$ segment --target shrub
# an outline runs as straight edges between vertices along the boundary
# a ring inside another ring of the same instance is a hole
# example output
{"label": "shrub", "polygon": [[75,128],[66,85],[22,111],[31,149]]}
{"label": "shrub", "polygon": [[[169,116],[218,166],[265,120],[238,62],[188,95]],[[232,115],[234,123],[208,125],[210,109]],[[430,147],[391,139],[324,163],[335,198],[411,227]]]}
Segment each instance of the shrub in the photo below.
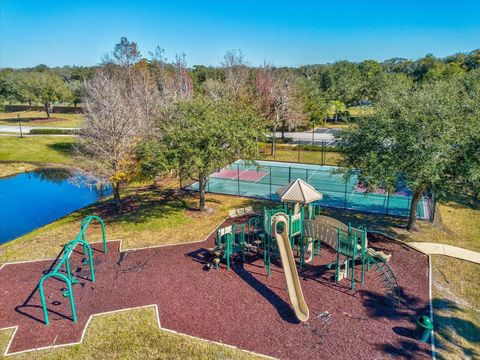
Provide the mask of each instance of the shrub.
{"label": "shrub", "polygon": [[76,135],[78,130],[74,129],[31,129],[30,132],[31,135]]}

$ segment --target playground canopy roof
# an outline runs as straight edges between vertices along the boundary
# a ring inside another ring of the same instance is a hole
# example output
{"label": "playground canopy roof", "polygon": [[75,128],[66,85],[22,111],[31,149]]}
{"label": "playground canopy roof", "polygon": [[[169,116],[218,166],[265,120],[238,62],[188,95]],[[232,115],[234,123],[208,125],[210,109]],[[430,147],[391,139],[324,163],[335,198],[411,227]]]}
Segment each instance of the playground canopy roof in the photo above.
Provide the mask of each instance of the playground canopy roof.
{"label": "playground canopy roof", "polygon": [[300,179],[296,179],[280,188],[276,192],[282,202],[287,202],[300,203],[307,204],[322,199],[323,195],[316,190],[315,188],[308,184],[304,181]]}

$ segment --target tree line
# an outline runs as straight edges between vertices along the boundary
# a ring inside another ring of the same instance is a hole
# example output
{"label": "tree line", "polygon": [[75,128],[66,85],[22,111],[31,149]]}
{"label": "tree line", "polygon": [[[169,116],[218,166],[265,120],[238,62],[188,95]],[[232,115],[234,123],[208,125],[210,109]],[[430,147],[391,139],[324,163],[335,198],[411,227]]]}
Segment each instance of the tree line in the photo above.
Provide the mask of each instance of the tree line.
{"label": "tree line", "polygon": [[[330,117],[336,120],[349,117],[348,107],[359,105],[368,106],[378,100],[381,93],[397,82],[405,82],[418,83],[448,79],[465,74],[480,67],[480,48],[467,53],[460,53],[440,58],[429,54],[422,58],[413,60],[398,57],[380,62],[373,60],[365,60],[361,62],[340,61],[330,64],[320,64],[297,67],[277,67],[267,63],[260,66],[253,66],[248,63],[241,52],[230,52],[230,55],[238,55],[237,59],[244,67],[244,83],[236,86],[247,86],[251,96],[256,96],[259,90],[263,94],[282,91],[288,94],[299,107],[286,120],[280,115],[272,125],[283,131],[302,126],[318,125]],[[54,103],[68,103],[75,106],[81,102],[85,82],[92,79],[97,69],[114,60],[111,54],[107,54],[100,65],[92,66],[69,66],[50,68],[45,65],[20,69],[4,68],[0,70],[0,102],[7,103],[42,104],[49,117]],[[184,70],[188,75],[193,92],[201,94],[214,93],[216,84],[223,81],[228,77],[228,60],[217,66],[195,65],[189,69],[185,64]],[[171,72],[175,71],[175,62],[185,62],[185,55],[178,55],[173,62],[167,62],[163,49],[159,48],[143,57],[137,47],[138,56],[134,61],[143,63],[154,79],[158,79],[158,63],[162,64],[163,71]],[[257,80],[256,72],[265,68],[264,76],[271,79]],[[259,89],[254,85],[269,86],[270,89]],[[285,89],[281,89],[279,81],[284,83]],[[278,84],[272,83],[274,78]]]}
{"label": "tree line", "polygon": [[[38,85],[49,76],[58,79],[50,82],[71,89],[70,81],[79,82],[79,98],[84,108],[85,118],[76,148],[79,164],[94,180],[112,184],[115,203],[121,209],[121,188],[130,182],[139,179],[154,181],[158,177],[175,175],[182,179],[191,179],[199,182],[199,210],[205,209],[205,192],[209,174],[240,158],[253,161],[259,157],[259,142],[266,140],[265,133],[318,125],[330,117],[337,118],[348,116],[347,106],[368,106],[372,108],[369,114],[356,118],[349,128],[340,133],[339,139],[344,145],[342,166],[347,177],[354,173],[372,191],[381,187],[394,194],[399,183],[412,190],[408,229],[415,229],[416,209],[424,193],[435,193],[438,199],[452,196],[479,200],[480,186],[480,50],[439,59],[430,55],[418,60],[392,59],[381,63],[371,60],[356,63],[344,61],[323,65],[312,65],[296,68],[276,67],[268,63],[254,67],[249,64],[241,51],[228,51],[217,67],[197,66],[188,69],[184,54],[176,55],[173,60],[166,59],[164,49],[158,48],[146,58],[141,54],[136,43],[123,38],[104,59],[99,67],[87,68],[1,70],[0,84],[3,98],[7,98],[3,89],[13,89],[12,78],[20,74]],[[61,97],[45,85],[47,96],[36,95],[31,101],[41,98],[46,107]],[[272,154],[275,150],[275,136],[271,136]]]}

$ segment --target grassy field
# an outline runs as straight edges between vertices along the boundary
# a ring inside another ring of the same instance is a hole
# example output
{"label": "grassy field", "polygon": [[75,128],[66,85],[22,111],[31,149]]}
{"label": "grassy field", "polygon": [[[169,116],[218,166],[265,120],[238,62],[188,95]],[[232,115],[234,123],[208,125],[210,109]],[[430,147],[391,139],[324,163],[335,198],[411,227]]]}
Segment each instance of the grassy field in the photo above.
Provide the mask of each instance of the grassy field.
{"label": "grassy field", "polygon": [[[434,256],[432,261],[433,267],[433,301],[435,313],[436,339],[437,347],[441,358],[450,359],[463,359],[480,358],[480,287],[480,265],[443,256]],[[421,223],[422,232],[410,234],[406,240],[435,242],[453,245],[480,252],[480,209],[465,206],[452,202],[438,205],[442,224]]]}
{"label": "grassy field", "polygon": [[17,112],[0,112],[0,125],[18,125],[18,115],[20,118],[22,125],[33,126],[69,127],[77,127],[80,125],[83,115],[79,114],[68,114],[52,113],[50,119],[46,117],[46,112],[40,111],[21,111]]}
{"label": "grassy field", "polygon": [[[89,326],[82,344],[47,350],[31,352],[9,357],[11,359],[137,359],[246,359],[262,358],[242,351],[165,331],[158,328],[154,307],[148,307],[94,317]],[[0,349],[3,353],[13,330],[5,330],[0,332]]]}
{"label": "grassy field", "polygon": [[[322,151],[308,151],[301,149],[299,153],[295,145],[277,144],[276,147],[275,156],[270,155],[271,144],[262,144],[260,148],[261,154],[261,160],[269,160],[306,163],[311,164],[322,164]],[[341,159],[341,153],[337,152],[326,151],[325,154],[324,164],[333,166],[338,164]]]}
{"label": "grassy field", "polygon": [[348,110],[350,116],[354,117],[361,116],[365,116],[372,115],[374,110],[373,107],[349,107]]}
{"label": "grassy field", "polygon": [[18,173],[35,170],[38,166],[34,164],[26,163],[0,163],[0,178],[14,175]]}
{"label": "grassy field", "polygon": [[58,137],[40,136],[20,138],[18,137],[5,136],[0,138],[0,161],[34,162],[51,163],[71,163],[71,156],[72,148],[75,138],[67,136]]}
{"label": "grassy field", "polygon": [[[135,248],[155,245],[187,242],[201,240],[207,236],[227,215],[229,209],[245,207],[250,205],[259,206],[264,203],[254,200],[237,197],[208,194],[207,199],[208,212],[200,215],[197,210],[197,198],[185,193],[181,193],[169,188],[159,189],[148,186],[127,189],[124,193],[124,207],[129,210],[119,214],[112,210],[112,205],[108,199],[87,207],[68,216],[5,244],[0,247],[0,263],[41,258],[52,258],[56,256],[66,241],[74,237],[78,232],[78,224],[85,215],[95,213],[105,219],[109,239],[123,239],[123,248]],[[95,226],[92,230],[92,236],[99,236],[99,228]]]}

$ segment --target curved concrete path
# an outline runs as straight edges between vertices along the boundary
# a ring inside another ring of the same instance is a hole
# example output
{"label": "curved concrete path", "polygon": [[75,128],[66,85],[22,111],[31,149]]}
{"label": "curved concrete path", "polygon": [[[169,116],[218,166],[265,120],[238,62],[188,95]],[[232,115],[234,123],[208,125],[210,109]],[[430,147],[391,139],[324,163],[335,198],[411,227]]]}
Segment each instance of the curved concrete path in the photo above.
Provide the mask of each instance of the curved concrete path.
{"label": "curved concrete path", "polygon": [[407,244],[427,254],[432,255],[444,255],[468,261],[480,264],[480,253],[473,251],[449,245],[425,242],[410,242]]}

